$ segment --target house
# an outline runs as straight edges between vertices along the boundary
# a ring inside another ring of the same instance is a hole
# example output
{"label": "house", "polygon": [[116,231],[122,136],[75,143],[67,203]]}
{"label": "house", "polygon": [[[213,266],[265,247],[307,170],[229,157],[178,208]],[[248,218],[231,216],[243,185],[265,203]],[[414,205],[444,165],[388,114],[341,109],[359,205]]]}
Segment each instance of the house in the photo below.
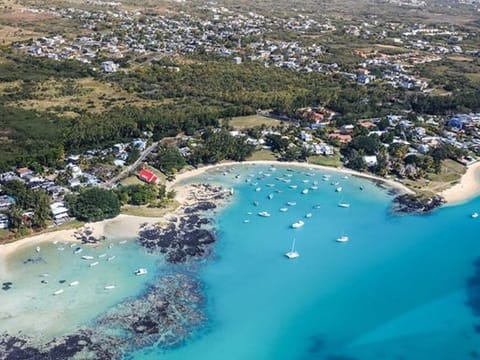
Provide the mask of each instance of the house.
{"label": "house", "polygon": [[69,220],[69,213],[68,215],[69,210],[68,209],[63,202],[55,202],[50,205],[52,217],[55,223],[57,224],[62,223]]}
{"label": "house", "polygon": [[145,140],[137,139],[132,142],[132,145],[133,147],[138,149],[138,150],[143,152],[146,149],[147,143]]}
{"label": "house", "polygon": [[347,143],[351,141],[352,140],[352,136],[348,134],[333,133],[328,135],[328,137],[332,139],[336,139],[343,143]]}
{"label": "house", "polygon": [[117,71],[119,67],[120,66],[112,61],[103,61],[100,66],[102,70],[103,71],[107,73],[113,73]]}
{"label": "house", "polygon": [[5,214],[1,214],[0,212],[0,229],[8,229],[9,227],[9,222],[8,218]]}
{"label": "house", "polygon": [[340,130],[341,134],[349,134],[353,133],[354,127],[355,126],[351,124],[347,124],[342,126],[341,126]]}
{"label": "house", "polygon": [[363,85],[369,84],[371,81],[371,77],[367,75],[363,74],[361,74],[357,76],[357,83]]}
{"label": "house", "polygon": [[14,198],[10,196],[6,195],[1,195],[0,198],[0,209],[7,209],[14,205],[16,203]]}
{"label": "house", "polygon": [[304,131],[301,131],[299,137],[300,135],[300,139],[306,142],[308,142],[312,141],[313,138],[311,134]]}
{"label": "house", "polygon": [[378,163],[377,157],[374,155],[372,156],[363,156],[363,160],[364,160],[368,167],[372,167],[377,165]]}
{"label": "house", "polygon": [[148,183],[154,184],[157,183],[158,179],[158,177],[152,172],[148,170],[144,169],[141,169],[138,175],[139,179],[144,181]]}
{"label": "house", "polygon": [[16,171],[17,175],[21,178],[23,179],[29,176],[34,174],[34,172],[28,168],[24,167],[22,168],[17,168]]}

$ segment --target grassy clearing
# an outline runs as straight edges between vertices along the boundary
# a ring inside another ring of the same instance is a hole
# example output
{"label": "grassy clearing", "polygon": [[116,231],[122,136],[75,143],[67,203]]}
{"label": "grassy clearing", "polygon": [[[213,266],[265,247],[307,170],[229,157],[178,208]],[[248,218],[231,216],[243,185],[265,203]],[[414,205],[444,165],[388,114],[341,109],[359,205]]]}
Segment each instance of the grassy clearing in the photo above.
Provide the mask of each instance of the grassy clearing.
{"label": "grassy clearing", "polygon": [[268,127],[277,126],[281,124],[281,121],[275,119],[269,118],[259,115],[250,115],[248,116],[234,117],[228,122],[231,126],[238,130],[264,125]]}
{"label": "grassy clearing", "polygon": [[123,179],[120,183],[122,186],[139,185],[145,184],[140,180],[139,180],[137,176],[130,176],[128,177]]}
{"label": "grassy clearing", "polygon": [[246,160],[250,161],[263,160],[277,160],[276,156],[272,151],[268,150],[260,150],[255,152]]}
{"label": "grassy clearing", "polygon": [[404,180],[403,183],[415,191],[420,193],[433,194],[439,193],[449,188],[457,183],[466,170],[466,167],[452,160],[448,159],[442,162],[442,169],[440,174],[428,173],[426,179],[414,180]]}
{"label": "grassy clearing", "polygon": [[135,216],[148,217],[161,217],[167,214],[172,212],[178,208],[179,204],[177,201],[173,201],[164,207],[156,208],[145,206],[136,206],[126,205],[122,207],[121,212],[122,214]]}
{"label": "grassy clearing", "polygon": [[308,159],[308,163],[318,165],[328,166],[335,167],[341,167],[342,165],[339,154],[335,154],[334,156],[323,156],[319,155],[311,156]]}

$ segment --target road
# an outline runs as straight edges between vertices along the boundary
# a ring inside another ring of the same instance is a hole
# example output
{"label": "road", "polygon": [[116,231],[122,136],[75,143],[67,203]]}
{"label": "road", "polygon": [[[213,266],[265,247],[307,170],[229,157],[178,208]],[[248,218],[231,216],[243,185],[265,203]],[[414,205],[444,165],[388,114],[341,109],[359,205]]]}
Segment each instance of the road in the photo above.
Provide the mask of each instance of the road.
{"label": "road", "polygon": [[135,170],[145,159],[158,145],[159,142],[154,142],[154,143],[145,149],[140,156],[135,162],[128,166],[124,168],[121,172],[111,179],[106,182],[105,182],[100,186],[107,188],[112,188],[116,183],[122,179],[129,173]]}

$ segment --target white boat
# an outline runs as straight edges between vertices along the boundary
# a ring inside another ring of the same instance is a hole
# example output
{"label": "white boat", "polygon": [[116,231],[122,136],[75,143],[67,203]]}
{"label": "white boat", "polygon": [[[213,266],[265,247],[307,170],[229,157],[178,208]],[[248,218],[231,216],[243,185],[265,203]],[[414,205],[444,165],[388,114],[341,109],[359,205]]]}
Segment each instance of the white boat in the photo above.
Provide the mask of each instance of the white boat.
{"label": "white boat", "polygon": [[148,273],[147,269],[143,268],[140,268],[136,270],[135,269],[134,274],[138,276],[147,274]]}
{"label": "white boat", "polygon": [[308,194],[309,190],[307,189],[303,189],[301,193],[305,195]]}
{"label": "white boat", "polygon": [[36,252],[40,252],[41,250],[41,249],[38,245],[36,248]]}
{"label": "white boat", "polygon": [[118,242],[120,243],[118,244],[123,244],[127,243],[127,240],[123,240]]}
{"label": "white boat", "polygon": [[344,208],[348,208],[351,206],[349,205],[351,204],[342,202],[337,205],[340,207]]}
{"label": "white boat", "polygon": [[262,211],[257,214],[260,216],[265,217],[269,217],[270,215],[271,214],[266,211]]}
{"label": "white boat", "polygon": [[108,254],[104,253],[100,255],[99,254],[98,258],[102,258],[106,256]]}
{"label": "white boat", "polygon": [[65,291],[62,289],[60,289],[56,291],[52,294],[55,295],[59,295],[63,293]]}
{"label": "white boat", "polygon": [[91,260],[95,258],[92,256],[85,255],[81,257],[82,259],[87,260]]}
{"label": "white boat", "polygon": [[282,212],[287,212],[288,210],[288,208],[284,207],[283,207],[278,210]]}
{"label": "white boat", "polygon": [[78,247],[74,250],[74,254],[77,254],[82,252],[84,250],[80,247]]}
{"label": "white boat", "polygon": [[343,190],[342,187],[338,187],[334,190],[337,192],[341,192]]}
{"label": "white boat", "polygon": [[63,251],[66,249],[63,247],[58,247],[57,250],[59,251]]}
{"label": "white boat", "polygon": [[304,216],[307,218],[310,218],[314,215],[312,213],[308,213]]}
{"label": "white boat", "polygon": [[293,189],[297,189],[298,186],[296,185],[290,185],[289,188]]}
{"label": "white boat", "polygon": [[77,286],[79,283],[79,281],[74,281],[68,284],[70,285],[68,286],[72,287]]}
{"label": "white boat", "polygon": [[296,222],[291,225],[292,228],[296,229],[300,228],[304,226],[304,222],[301,220],[300,220]]}
{"label": "white boat", "polygon": [[51,275],[47,273],[43,273],[39,275],[41,276],[39,277],[48,277]]}
{"label": "white boat", "polygon": [[342,178],[346,179],[350,178],[346,175]]}
{"label": "white boat", "polygon": [[58,244],[58,240],[56,240],[52,242],[54,243],[52,244],[57,245]]}
{"label": "white boat", "polygon": [[291,206],[295,206],[296,204],[296,202],[287,202],[287,205]]}
{"label": "white boat", "polygon": [[94,266],[98,265],[99,262],[97,261],[95,262],[94,262],[88,265],[91,267],[95,267]]}
{"label": "white boat", "polygon": [[114,254],[112,257],[111,255],[108,259],[107,257],[107,261],[111,261],[115,259],[116,257]]}
{"label": "white boat", "polygon": [[471,214],[472,219],[473,218],[476,218],[480,215],[476,212],[475,212]]}
{"label": "white boat", "polygon": [[251,221],[247,219],[246,219],[242,221],[244,222],[242,223],[248,223]]}
{"label": "white boat", "polygon": [[310,188],[310,189],[315,190],[319,189],[318,188],[318,186],[314,185],[313,184]]}
{"label": "white boat", "polygon": [[270,183],[265,185],[268,187],[273,187],[276,185],[274,184]]}
{"label": "white boat", "polygon": [[110,249],[112,249],[114,245],[113,243],[110,243],[108,247]]}
{"label": "white boat", "polygon": [[268,197],[268,199],[271,199],[269,200],[273,199],[274,195],[273,194],[269,194]]}
{"label": "white boat", "polygon": [[257,192],[261,191],[261,189],[262,188],[258,187],[254,190]]}
{"label": "white boat", "polygon": [[103,288],[106,290],[110,290],[115,288],[115,285],[107,285]]}
{"label": "white boat", "polygon": [[336,239],[337,242],[347,242],[349,239],[349,237],[345,235],[343,235]]}
{"label": "white boat", "polygon": [[247,215],[252,215],[254,213],[250,212],[247,212]]}
{"label": "white boat", "polygon": [[305,179],[301,181],[304,183],[307,183],[311,180]]}
{"label": "white boat", "polygon": [[337,180],[336,182],[332,182],[331,185],[338,186],[340,184]]}
{"label": "white boat", "polygon": [[286,257],[290,259],[294,259],[299,257],[301,255],[296,251],[295,250],[295,238],[294,238],[292,243],[292,247],[290,251],[286,253],[285,254]]}

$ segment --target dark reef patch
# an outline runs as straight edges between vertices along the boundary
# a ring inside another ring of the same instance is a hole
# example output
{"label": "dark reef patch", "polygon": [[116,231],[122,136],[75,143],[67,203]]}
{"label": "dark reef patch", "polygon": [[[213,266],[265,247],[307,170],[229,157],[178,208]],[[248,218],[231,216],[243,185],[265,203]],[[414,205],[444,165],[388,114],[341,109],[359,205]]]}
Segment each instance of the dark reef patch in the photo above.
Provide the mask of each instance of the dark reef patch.
{"label": "dark reef patch", "polygon": [[404,194],[398,196],[394,198],[392,211],[397,214],[423,214],[431,212],[445,203],[445,199],[442,197],[437,195],[432,197],[424,196],[419,196],[411,194]]}

